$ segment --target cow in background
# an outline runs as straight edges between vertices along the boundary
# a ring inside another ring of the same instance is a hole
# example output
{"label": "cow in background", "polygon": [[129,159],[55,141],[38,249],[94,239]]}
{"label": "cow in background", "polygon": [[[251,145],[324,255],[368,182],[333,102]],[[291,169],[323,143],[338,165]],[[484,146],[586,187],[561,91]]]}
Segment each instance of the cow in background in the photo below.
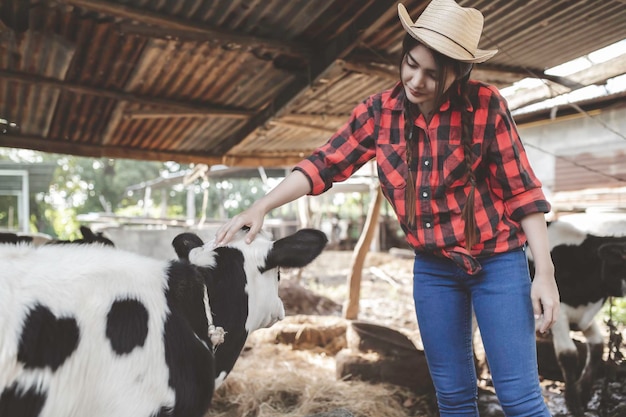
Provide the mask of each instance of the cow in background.
{"label": "cow in background", "polygon": [[46,244],[101,244],[107,246],[115,246],[111,240],[104,236],[102,232],[94,233],[89,227],[81,225],[79,229],[83,238],[71,240],[58,240],[56,239],[49,242]]}
{"label": "cow in background", "polygon": [[35,246],[38,246],[46,244],[100,244],[108,246],[115,246],[111,240],[104,236],[102,232],[94,233],[89,227],[81,225],[80,230],[82,238],[71,240],[65,240],[53,239],[47,235],[37,234],[33,235],[29,234],[18,234],[10,232],[0,232],[0,243],[17,244],[31,244]]}
{"label": "cow in background", "polygon": [[101,245],[0,245],[0,262],[3,272],[0,281],[0,416],[39,417],[201,417],[209,408],[214,390],[231,370],[250,332],[270,325],[284,317],[284,307],[278,296],[279,267],[304,267],[319,255],[327,242],[326,236],[318,230],[304,229],[274,242],[261,233],[251,244],[245,244],[243,231],[226,246],[214,248],[212,243],[204,244],[198,236],[188,233],[177,236],[172,243],[179,259],[164,261]]}
{"label": "cow in background", "polygon": [[[608,297],[626,297],[626,237],[596,236],[587,233],[566,222],[556,221],[549,224],[548,234],[555,271],[555,277],[559,289],[561,301],[560,314],[551,331],[555,351],[565,384],[565,398],[569,411],[576,416],[582,416],[591,395],[592,386],[604,352],[604,340],[601,328],[596,318]],[[582,332],[586,338],[587,358],[579,358],[577,349],[570,335],[570,330],[577,330]],[[534,274],[532,256],[529,252],[531,276]],[[584,364],[582,372],[578,374],[579,363]]]}
{"label": "cow in background", "polygon": [[0,244],[31,244],[37,246],[45,244],[51,241],[52,239],[50,236],[41,234],[18,234],[11,232],[0,232]]}

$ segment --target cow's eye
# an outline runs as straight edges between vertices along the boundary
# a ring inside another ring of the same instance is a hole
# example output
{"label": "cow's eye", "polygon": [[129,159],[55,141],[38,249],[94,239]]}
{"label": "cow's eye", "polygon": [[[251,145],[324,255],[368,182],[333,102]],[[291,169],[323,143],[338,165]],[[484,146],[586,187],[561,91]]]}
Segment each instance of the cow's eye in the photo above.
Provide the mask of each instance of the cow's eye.
{"label": "cow's eye", "polygon": [[279,282],[280,280],[280,268],[278,268],[277,271],[277,278]]}

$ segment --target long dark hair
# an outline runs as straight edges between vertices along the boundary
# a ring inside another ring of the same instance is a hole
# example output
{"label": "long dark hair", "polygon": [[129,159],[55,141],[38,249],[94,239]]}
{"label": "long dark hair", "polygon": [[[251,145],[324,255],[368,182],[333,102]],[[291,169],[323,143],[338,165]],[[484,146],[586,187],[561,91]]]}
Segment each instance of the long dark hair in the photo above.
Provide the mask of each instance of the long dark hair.
{"label": "long dark hair", "polygon": [[[476,225],[474,206],[474,199],[476,180],[475,173],[472,168],[473,159],[471,149],[472,140],[471,117],[466,108],[469,103],[467,91],[467,85],[473,65],[455,60],[429,48],[437,67],[436,77],[437,87],[435,98],[434,109],[438,109],[449,98],[452,106],[461,110],[462,130],[462,142],[464,149],[464,160],[466,168],[468,181],[471,185],[470,191],[465,204],[462,209],[462,218],[465,224],[464,231],[466,246],[468,250],[477,242],[478,236]],[[413,147],[415,147],[414,122],[421,112],[416,104],[410,102],[405,95],[404,104],[404,111],[405,121],[404,134],[407,145],[408,178],[405,195],[407,223],[410,227],[415,225],[416,217],[415,173],[413,171],[417,165],[413,163]],[[421,44],[418,40],[407,33],[403,39],[400,67],[400,77],[402,81],[402,67],[407,55],[412,49]],[[445,82],[450,70],[455,74],[455,80],[445,92]]]}

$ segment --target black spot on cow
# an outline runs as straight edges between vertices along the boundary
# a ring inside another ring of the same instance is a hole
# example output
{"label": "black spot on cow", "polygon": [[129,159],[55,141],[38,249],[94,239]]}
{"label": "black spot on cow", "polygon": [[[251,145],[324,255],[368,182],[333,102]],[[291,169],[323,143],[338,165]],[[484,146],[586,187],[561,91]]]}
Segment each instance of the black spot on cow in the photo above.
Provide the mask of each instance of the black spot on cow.
{"label": "black spot on cow", "polygon": [[0,243],[16,244],[21,243],[32,243],[33,239],[32,237],[28,236],[20,236],[14,233],[7,233],[4,232],[0,233]]}
{"label": "black spot on cow", "polygon": [[19,389],[15,384],[4,390],[0,396],[0,416],[5,417],[11,417],[15,416],[24,417],[38,417],[46,401],[46,394],[37,392],[36,388],[32,387],[27,390]]}
{"label": "black spot on cow", "polygon": [[118,300],[113,303],[107,317],[106,335],[110,342],[112,348],[117,354],[122,355],[130,353],[134,348],[144,346],[148,331],[148,312],[144,305],[137,300],[131,299]]}
{"label": "black spot on cow", "polygon": [[70,357],[77,347],[79,339],[79,330],[76,320],[70,317],[57,318],[47,307],[37,304],[30,310],[24,324],[19,344],[17,359],[24,364],[24,368],[42,368],[49,367],[54,371],[63,364],[66,359]]}

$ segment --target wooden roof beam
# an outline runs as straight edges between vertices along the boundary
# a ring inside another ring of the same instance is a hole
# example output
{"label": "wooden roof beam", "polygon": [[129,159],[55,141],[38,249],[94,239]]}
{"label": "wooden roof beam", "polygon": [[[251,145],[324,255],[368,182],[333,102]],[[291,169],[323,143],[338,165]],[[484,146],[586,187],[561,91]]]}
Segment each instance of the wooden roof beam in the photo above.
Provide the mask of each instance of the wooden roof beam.
{"label": "wooden roof beam", "polygon": [[574,90],[585,87],[585,85],[571,79],[564,77],[546,74],[543,70],[535,68],[521,67],[515,67],[486,63],[477,65],[477,68],[499,72],[515,74],[525,77],[544,79],[561,85]]}
{"label": "wooden roof beam", "polygon": [[[379,76],[397,80],[398,76],[397,64],[392,64],[399,62],[399,57],[391,56],[382,56],[370,53],[369,51],[359,50],[348,56],[343,64],[345,69],[366,74]],[[533,77],[548,80],[572,89],[578,89],[586,86],[569,78],[545,74],[543,70],[533,68],[506,66],[497,64],[493,64],[488,63],[476,64],[475,69],[515,75],[521,77]]]}
{"label": "wooden roof beam", "polygon": [[196,154],[192,155],[187,155],[176,152],[166,152],[155,150],[148,150],[129,147],[101,146],[80,143],[66,140],[34,136],[6,134],[2,136],[2,146],[34,150],[51,153],[68,154],[83,157],[100,157],[163,161],[169,161],[174,160],[180,163],[202,162],[209,164],[217,164],[222,163],[221,158],[213,157],[204,157]]}
{"label": "wooden roof beam", "polygon": [[2,147],[35,150],[50,153],[67,154],[82,157],[102,158],[100,157],[127,159],[162,161],[175,161],[179,163],[191,163],[213,165],[222,164],[243,167],[279,167],[292,166],[301,161],[302,157],[280,153],[282,154],[221,156],[208,155],[198,151],[178,152],[142,149],[127,147],[90,145],[61,139],[44,138],[37,136],[33,136],[10,134],[2,134]]}
{"label": "wooden roof beam", "polygon": [[[248,118],[254,114],[251,110],[247,110],[208,105],[201,103],[184,102],[139,95],[123,91],[117,91],[109,89],[101,89],[72,83],[54,78],[46,77],[7,70],[0,70],[0,78],[14,82],[50,87],[75,93],[103,97],[120,101],[125,101],[167,109],[184,114],[197,114],[201,112],[205,115],[225,118],[242,119]],[[162,109],[160,115],[167,114]],[[130,113],[128,117],[133,117]]]}
{"label": "wooden roof beam", "polygon": [[[175,37],[187,40],[210,42],[218,41],[225,44],[234,45],[239,45],[245,48],[262,48],[280,53],[303,58],[308,58],[311,53],[310,48],[304,44],[248,35],[222,29],[210,28],[205,24],[201,24],[185,19],[178,18],[128,5],[101,0],[56,0],[57,3],[65,4],[119,18],[134,21],[146,26],[140,26],[136,28],[138,33],[155,37]],[[124,31],[133,31],[132,25],[124,25]]]}

